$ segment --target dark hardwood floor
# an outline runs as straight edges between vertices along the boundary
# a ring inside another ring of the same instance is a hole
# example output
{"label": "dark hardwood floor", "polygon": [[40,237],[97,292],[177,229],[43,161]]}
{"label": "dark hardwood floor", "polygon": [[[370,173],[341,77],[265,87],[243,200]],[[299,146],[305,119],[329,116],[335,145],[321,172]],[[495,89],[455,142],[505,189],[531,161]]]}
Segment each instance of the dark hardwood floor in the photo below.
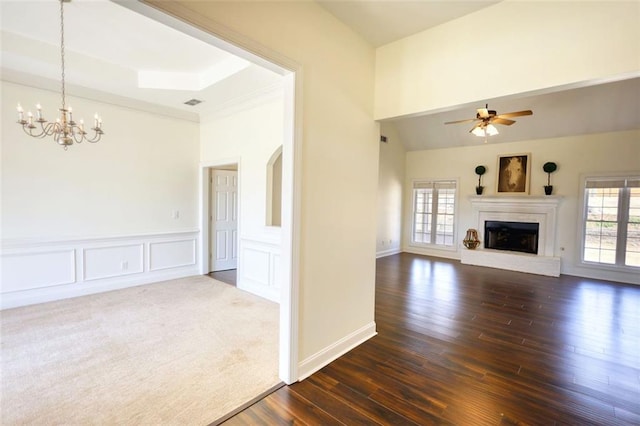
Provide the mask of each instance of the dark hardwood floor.
{"label": "dark hardwood floor", "polygon": [[225,425],[289,424],[316,425],[390,424],[523,425],[640,425],[640,287],[567,276],[555,278],[463,265],[456,261],[402,254],[378,259],[376,278],[376,321],[379,334],[303,381],[280,389],[228,420]]}

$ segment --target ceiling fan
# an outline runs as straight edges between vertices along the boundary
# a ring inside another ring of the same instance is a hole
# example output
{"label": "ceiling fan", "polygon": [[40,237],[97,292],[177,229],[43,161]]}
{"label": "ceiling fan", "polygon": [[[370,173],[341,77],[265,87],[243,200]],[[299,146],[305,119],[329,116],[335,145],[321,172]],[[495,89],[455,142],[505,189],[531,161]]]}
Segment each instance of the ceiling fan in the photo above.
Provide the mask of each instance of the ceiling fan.
{"label": "ceiling fan", "polygon": [[525,116],[534,114],[531,110],[526,110],[501,114],[498,115],[496,111],[488,109],[488,104],[486,104],[484,108],[477,109],[476,118],[446,122],[443,124],[453,124],[478,121],[469,131],[477,136],[483,137],[492,136],[499,133],[493,124],[510,125],[514,124],[516,121],[509,119],[514,117]]}

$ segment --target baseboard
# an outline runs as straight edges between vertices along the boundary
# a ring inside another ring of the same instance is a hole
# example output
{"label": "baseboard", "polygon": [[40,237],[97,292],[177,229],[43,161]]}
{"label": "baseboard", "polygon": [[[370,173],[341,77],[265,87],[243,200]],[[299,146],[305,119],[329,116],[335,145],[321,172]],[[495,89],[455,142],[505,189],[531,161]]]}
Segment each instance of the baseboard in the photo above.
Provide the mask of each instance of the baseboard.
{"label": "baseboard", "polygon": [[374,321],[357,330],[334,343],[301,362],[299,366],[299,381],[303,380],[354,348],[373,337],[377,334],[376,329],[376,325]]}
{"label": "baseboard", "polygon": [[561,274],[599,280],[603,280],[623,283],[636,285],[640,285],[640,275],[635,272],[627,271],[608,270],[608,269],[593,267],[583,267],[572,265],[563,265]]}
{"label": "baseboard", "polygon": [[390,249],[379,251],[376,254],[376,258],[380,258],[388,256],[397,254],[402,253],[402,250],[399,248],[392,248],[394,249]]}
{"label": "baseboard", "polygon": [[402,249],[402,252],[413,254],[443,258],[455,260],[460,260],[460,253],[459,251],[444,249],[435,249],[416,247],[411,246],[407,246]]}

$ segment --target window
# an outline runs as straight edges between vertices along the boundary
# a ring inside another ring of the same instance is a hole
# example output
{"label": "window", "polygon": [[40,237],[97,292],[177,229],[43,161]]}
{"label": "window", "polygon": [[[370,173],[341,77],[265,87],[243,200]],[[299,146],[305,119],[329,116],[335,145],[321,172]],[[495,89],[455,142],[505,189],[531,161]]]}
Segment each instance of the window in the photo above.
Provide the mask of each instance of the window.
{"label": "window", "polygon": [[433,245],[453,247],[455,238],[454,231],[455,215],[456,181],[420,181],[413,184],[413,219],[412,242],[421,245]]}
{"label": "window", "polygon": [[584,204],[585,208],[583,228],[583,241],[582,258],[583,262],[615,266],[640,267],[640,176],[633,177],[601,178],[586,178],[585,185]]}

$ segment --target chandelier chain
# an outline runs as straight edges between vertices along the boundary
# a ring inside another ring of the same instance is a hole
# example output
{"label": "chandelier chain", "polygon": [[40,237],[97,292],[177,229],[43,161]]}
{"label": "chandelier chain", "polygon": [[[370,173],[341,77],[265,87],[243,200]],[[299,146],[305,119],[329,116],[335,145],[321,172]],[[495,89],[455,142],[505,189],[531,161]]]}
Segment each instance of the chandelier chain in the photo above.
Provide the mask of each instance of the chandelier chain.
{"label": "chandelier chain", "polygon": [[66,104],[65,81],[65,54],[64,31],[64,19],[63,6],[64,0],[60,0],[60,16],[61,38],[61,83],[62,105],[62,109],[66,109]]}

